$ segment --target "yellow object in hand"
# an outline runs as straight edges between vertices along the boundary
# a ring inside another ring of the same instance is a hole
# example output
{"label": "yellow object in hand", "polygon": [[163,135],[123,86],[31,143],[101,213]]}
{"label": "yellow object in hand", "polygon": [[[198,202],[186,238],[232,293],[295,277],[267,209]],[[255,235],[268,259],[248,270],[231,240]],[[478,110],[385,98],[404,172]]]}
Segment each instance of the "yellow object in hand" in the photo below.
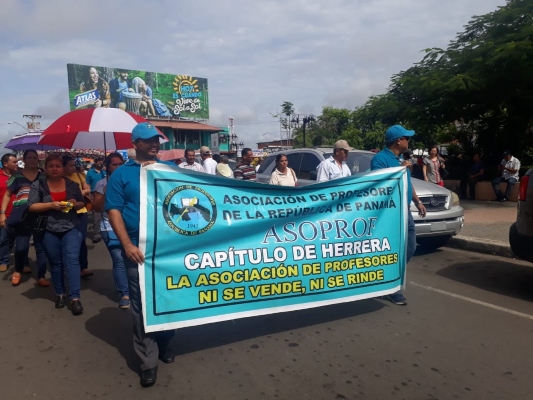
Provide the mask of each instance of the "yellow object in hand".
{"label": "yellow object in hand", "polygon": [[66,213],[70,212],[73,206],[74,205],[70,202],[65,201],[61,201],[61,204],[65,206],[61,211],[65,212]]}

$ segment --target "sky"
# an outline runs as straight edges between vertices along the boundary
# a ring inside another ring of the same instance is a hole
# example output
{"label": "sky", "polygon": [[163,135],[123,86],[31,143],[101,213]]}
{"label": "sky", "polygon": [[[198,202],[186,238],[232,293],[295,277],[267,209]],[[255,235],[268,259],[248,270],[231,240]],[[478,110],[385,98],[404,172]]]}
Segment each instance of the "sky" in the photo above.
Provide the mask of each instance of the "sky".
{"label": "sky", "polygon": [[229,117],[234,116],[235,132],[247,147],[255,148],[258,141],[280,139],[279,121],[274,118],[284,100],[292,102],[297,113],[319,115],[324,105],[352,109],[365,103],[369,96],[385,93],[392,75],[408,68],[421,59],[426,48],[447,46],[474,15],[486,14],[506,4],[504,0],[268,0],[261,2],[238,0],[200,0],[192,1],[152,0],[75,1],[67,0],[2,0],[0,32],[0,68],[2,100],[0,110],[0,149],[13,135],[24,133],[24,129],[10,121],[25,125],[23,114],[40,114],[43,129],[69,110],[66,63],[115,67],[208,78],[211,126],[227,126]]}

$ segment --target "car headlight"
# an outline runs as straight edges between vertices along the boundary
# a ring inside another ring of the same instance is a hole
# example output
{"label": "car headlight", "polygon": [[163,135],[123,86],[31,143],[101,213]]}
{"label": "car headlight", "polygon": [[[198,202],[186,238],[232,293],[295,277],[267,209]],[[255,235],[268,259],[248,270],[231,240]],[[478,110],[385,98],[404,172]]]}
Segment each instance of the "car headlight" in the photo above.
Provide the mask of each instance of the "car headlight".
{"label": "car headlight", "polygon": [[460,204],[460,200],[458,195],[454,192],[450,192],[452,193],[452,205],[454,206],[458,206]]}

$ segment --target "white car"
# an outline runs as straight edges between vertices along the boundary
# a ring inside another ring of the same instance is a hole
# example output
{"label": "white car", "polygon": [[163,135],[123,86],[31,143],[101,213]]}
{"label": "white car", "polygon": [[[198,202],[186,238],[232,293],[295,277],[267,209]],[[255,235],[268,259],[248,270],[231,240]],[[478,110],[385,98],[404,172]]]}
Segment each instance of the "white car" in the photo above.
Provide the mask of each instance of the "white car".
{"label": "white car", "polygon": [[[418,196],[426,208],[427,212],[426,217],[420,218],[414,204],[411,205],[411,212],[415,221],[417,240],[418,245],[430,249],[434,249],[445,245],[449,239],[460,232],[464,223],[464,211],[459,202],[459,197],[454,193],[440,186],[417,179],[412,178],[412,184]],[[300,186],[305,186],[316,183],[317,172],[316,168],[321,161],[330,157],[333,152],[333,148],[305,148],[282,151],[288,157],[288,164],[295,172]],[[349,153],[347,163],[353,174],[370,170],[370,162],[376,153],[360,150],[354,150]],[[275,167],[275,160],[277,153],[273,153],[262,162],[257,173],[257,182],[268,183],[272,172]]]}

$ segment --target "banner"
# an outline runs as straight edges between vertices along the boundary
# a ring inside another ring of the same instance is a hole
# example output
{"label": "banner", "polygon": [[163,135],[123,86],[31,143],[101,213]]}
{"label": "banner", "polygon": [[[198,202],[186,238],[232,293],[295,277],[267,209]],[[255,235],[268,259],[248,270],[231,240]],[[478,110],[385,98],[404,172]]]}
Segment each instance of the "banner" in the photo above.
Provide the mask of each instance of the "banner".
{"label": "banner", "polygon": [[168,74],[110,67],[102,67],[90,65],[67,64],[70,110],[92,107],[108,107],[119,108],[147,117],[181,118],[205,120],[209,118],[208,89],[207,79],[184,75]]}
{"label": "banner", "polygon": [[146,256],[145,263],[139,266],[145,328],[147,332],[171,329],[247,317],[310,308],[386,295],[400,290],[405,278],[405,259],[407,228],[407,176],[404,168],[391,168],[304,187],[283,187],[236,180],[171,167],[163,164],[154,164],[141,169],[140,249]]}

